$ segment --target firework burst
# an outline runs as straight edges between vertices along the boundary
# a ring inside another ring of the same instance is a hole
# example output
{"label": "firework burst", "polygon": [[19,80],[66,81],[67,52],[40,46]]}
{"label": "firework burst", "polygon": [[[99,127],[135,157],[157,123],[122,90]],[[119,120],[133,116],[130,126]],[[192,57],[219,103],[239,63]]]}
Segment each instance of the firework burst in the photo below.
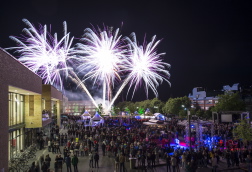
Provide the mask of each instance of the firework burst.
{"label": "firework burst", "polygon": [[103,98],[105,102],[105,91],[109,100],[111,97],[111,87],[113,87],[116,80],[120,80],[120,72],[125,70],[124,65],[127,60],[126,56],[127,50],[121,40],[122,35],[119,35],[119,29],[113,30],[112,28],[106,27],[103,31],[99,27],[98,30],[87,28],[84,33],[82,40],[81,38],[82,43],[77,44],[77,48],[76,53],[83,54],[81,58],[83,61],[79,67],[80,71],[87,71],[85,75],[84,81],[88,79],[93,80],[93,83],[96,84],[102,82],[103,84]]}
{"label": "firework burst", "polygon": [[22,36],[24,37],[19,38],[11,36],[10,38],[16,42],[20,46],[16,47],[12,47],[8,49],[14,49],[20,54],[20,58],[18,60],[28,67],[31,70],[42,78],[45,84],[50,84],[60,88],[62,90],[63,86],[62,81],[62,75],[68,75],[68,71],[69,67],[67,65],[67,61],[72,57],[69,56],[71,43],[72,45],[73,38],[70,39],[70,33],[67,33],[67,27],[66,22],[63,23],[64,27],[64,36],[58,42],[57,33],[55,33],[53,37],[47,30],[47,25],[41,26],[39,30],[38,30],[27,20],[23,18],[23,22],[29,27],[22,30],[26,34]]}
{"label": "firework burst", "polygon": [[124,67],[128,69],[129,73],[127,77],[122,84],[115,96],[111,102],[110,107],[111,107],[118,96],[128,83],[129,85],[128,93],[133,86],[132,99],[136,90],[138,86],[144,85],[146,92],[148,98],[148,89],[150,88],[157,97],[158,95],[157,89],[158,85],[164,81],[170,84],[168,80],[170,75],[167,69],[171,65],[162,61],[161,56],[166,53],[157,53],[156,50],[157,45],[160,43],[160,39],[156,41],[156,36],[153,36],[151,40],[148,44],[144,42],[144,45],[138,45],[136,40],[136,36],[133,32],[130,38],[126,38],[126,40],[129,44],[129,53],[131,51],[130,60],[126,62]]}

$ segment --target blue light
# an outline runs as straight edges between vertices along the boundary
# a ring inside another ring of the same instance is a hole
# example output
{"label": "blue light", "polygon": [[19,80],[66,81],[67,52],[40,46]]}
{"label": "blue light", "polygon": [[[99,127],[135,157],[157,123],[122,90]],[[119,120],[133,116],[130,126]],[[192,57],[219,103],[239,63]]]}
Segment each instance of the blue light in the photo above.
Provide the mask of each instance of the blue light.
{"label": "blue light", "polygon": [[179,139],[175,139],[175,143],[178,144],[180,143]]}

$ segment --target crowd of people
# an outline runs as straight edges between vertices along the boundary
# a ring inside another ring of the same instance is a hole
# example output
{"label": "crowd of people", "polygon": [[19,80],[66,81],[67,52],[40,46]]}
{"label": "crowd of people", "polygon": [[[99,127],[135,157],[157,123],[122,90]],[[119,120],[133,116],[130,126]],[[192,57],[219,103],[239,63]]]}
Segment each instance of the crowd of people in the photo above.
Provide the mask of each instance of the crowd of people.
{"label": "crowd of people", "polygon": [[[246,163],[250,171],[251,167],[251,163],[252,151],[248,149],[241,150],[231,149],[233,148],[224,149],[220,146],[210,149],[206,147],[201,147],[196,150],[191,150],[188,148],[175,148],[170,145],[174,143],[174,139],[185,134],[185,127],[178,125],[178,119],[173,119],[164,125],[148,126],[143,124],[144,120],[140,120],[133,118],[112,118],[108,117],[104,119],[104,124],[92,127],[90,126],[85,126],[81,118],[69,115],[64,122],[64,128],[67,129],[67,133],[63,134],[59,134],[59,126],[55,125],[52,128],[50,138],[46,139],[48,151],[58,155],[56,157],[53,166],[55,172],[62,171],[64,162],[66,165],[67,171],[74,171],[78,171],[78,163],[80,163],[78,157],[87,156],[89,160],[89,168],[99,168],[99,162],[100,156],[107,156],[114,159],[115,170],[122,172],[125,171],[125,162],[131,160],[136,162],[136,168],[142,169],[155,168],[157,164],[159,164],[161,158],[166,164],[168,172],[179,172],[182,168],[188,172],[193,172],[197,170],[195,169],[211,166],[215,172],[221,159],[226,162],[228,167],[235,166],[239,166],[240,163]],[[49,171],[51,164],[51,159],[49,155],[45,157],[40,157],[41,163],[40,161],[42,171]],[[214,126],[216,136],[219,133],[228,135],[232,128],[227,125]],[[37,171],[35,163],[33,163],[30,172]],[[209,130],[205,130],[203,134],[208,134]],[[64,150],[60,150],[60,146],[64,146]]]}

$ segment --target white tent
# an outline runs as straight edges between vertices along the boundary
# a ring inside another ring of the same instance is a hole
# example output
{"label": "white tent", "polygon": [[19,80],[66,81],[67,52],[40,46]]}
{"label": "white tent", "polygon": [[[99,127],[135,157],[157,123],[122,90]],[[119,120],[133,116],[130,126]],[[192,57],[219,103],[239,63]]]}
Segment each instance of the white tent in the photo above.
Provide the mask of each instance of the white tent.
{"label": "white tent", "polygon": [[87,110],[81,115],[86,116],[90,116],[89,112]]}
{"label": "white tent", "polygon": [[98,121],[102,119],[102,117],[96,112],[93,118],[91,119],[94,121]]}
{"label": "white tent", "polygon": [[87,110],[81,115],[83,120],[90,119],[91,117],[91,116]]}
{"label": "white tent", "polygon": [[161,113],[155,113],[153,114],[155,117],[159,115]]}
{"label": "white tent", "polygon": [[104,121],[103,118],[96,112],[93,118],[90,119],[90,123],[89,124],[90,126],[94,126],[98,125],[102,123],[103,125]]}
{"label": "white tent", "polygon": [[152,114],[154,115],[156,119],[160,120],[164,120],[164,115],[163,115],[160,113],[156,113]]}

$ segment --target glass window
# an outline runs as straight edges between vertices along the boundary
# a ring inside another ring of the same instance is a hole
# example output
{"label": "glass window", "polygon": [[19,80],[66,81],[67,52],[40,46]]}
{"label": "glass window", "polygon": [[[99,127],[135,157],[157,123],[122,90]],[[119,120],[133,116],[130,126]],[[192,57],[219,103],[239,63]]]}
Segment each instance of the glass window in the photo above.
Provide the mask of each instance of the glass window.
{"label": "glass window", "polygon": [[15,93],[11,93],[10,91],[9,96],[9,126],[16,125],[24,122],[24,95],[22,95]]}
{"label": "glass window", "polygon": [[23,132],[24,128],[19,128],[21,129],[18,129],[9,133],[9,145],[8,143],[9,151],[9,159],[16,155],[18,153],[22,150],[24,149],[24,140],[23,136],[24,138]]}

